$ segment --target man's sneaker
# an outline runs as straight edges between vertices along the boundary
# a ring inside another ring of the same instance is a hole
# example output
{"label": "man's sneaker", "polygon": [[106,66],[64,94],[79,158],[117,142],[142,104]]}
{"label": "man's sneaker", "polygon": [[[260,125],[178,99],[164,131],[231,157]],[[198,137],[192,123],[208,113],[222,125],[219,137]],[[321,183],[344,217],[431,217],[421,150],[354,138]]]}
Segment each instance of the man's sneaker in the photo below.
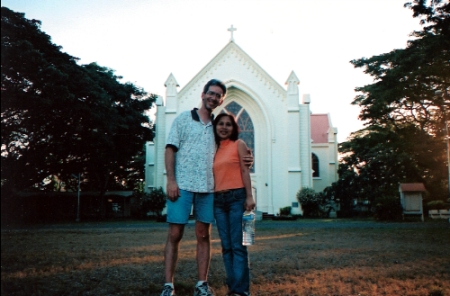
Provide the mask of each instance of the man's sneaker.
{"label": "man's sneaker", "polygon": [[174,292],[174,288],[173,288],[169,285],[165,285],[162,292],[160,296],[176,296]]}
{"label": "man's sneaker", "polygon": [[203,282],[203,284],[199,286],[196,286],[195,289],[194,296],[214,296],[214,294],[211,288],[209,287],[207,282]]}

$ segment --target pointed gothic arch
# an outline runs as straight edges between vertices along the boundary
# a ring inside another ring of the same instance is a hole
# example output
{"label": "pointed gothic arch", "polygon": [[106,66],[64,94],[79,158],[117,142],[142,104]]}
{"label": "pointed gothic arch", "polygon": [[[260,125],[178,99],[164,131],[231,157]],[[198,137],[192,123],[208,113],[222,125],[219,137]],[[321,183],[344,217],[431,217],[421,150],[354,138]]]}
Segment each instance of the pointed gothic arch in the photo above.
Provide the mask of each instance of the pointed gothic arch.
{"label": "pointed gothic arch", "polygon": [[[274,135],[274,126],[269,115],[269,111],[261,96],[251,87],[237,80],[232,79],[225,82],[227,87],[227,95],[223,104],[214,110],[214,114],[220,114],[225,107],[229,113],[231,108],[240,109],[234,111],[242,121],[238,123],[247,124],[242,129],[249,130],[249,122],[247,119],[251,120],[253,135],[249,138],[253,141],[250,143],[245,140],[248,146],[253,146],[254,164],[251,173],[252,184],[254,191],[253,193],[258,205],[258,210],[265,212],[273,212],[274,206],[273,195],[271,194],[272,186],[276,187],[273,178],[273,163],[271,160],[272,150],[272,146],[275,142]],[[234,101],[237,105],[232,104]],[[243,113],[237,113],[238,111]]]}

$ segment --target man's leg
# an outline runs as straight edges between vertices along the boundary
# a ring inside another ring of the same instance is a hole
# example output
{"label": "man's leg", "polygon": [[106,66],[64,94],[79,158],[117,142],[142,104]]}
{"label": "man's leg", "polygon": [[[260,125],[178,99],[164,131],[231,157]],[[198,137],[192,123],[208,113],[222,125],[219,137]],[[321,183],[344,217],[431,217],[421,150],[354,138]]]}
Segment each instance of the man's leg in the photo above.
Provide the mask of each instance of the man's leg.
{"label": "man's leg", "polygon": [[175,224],[169,223],[169,229],[165,249],[164,255],[165,265],[165,283],[173,283],[175,270],[177,264],[178,258],[179,245],[184,233],[184,226],[186,225],[180,224]]}
{"label": "man's leg", "polygon": [[198,273],[198,277],[200,281],[207,281],[208,271],[209,271],[210,259],[211,255],[210,254],[210,246],[211,228],[211,224],[205,223],[196,220],[196,226],[197,248],[197,259]]}
{"label": "man's leg", "polygon": [[178,259],[179,244],[183,236],[185,226],[188,222],[189,216],[191,210],[194,193],[186,191],[180,189],[180,197],[175,201],[167,200],[167,221],[169,224],[169,229],[164,252],[165,264],[165,279],[166,283],[173,283],[173,279]]}
{"label": "man's leg", "polygon": [[211,225],[214,221],[213,209],[214,205],[214,193],[199,193],[195,195],[194,202],[194,213],[196,220],[195,228],[197,241],[197,258],[198,276],[199,280],[195,288],[194,296],[215,296],[212,290],[207,282],[211,254],[210,256]]}

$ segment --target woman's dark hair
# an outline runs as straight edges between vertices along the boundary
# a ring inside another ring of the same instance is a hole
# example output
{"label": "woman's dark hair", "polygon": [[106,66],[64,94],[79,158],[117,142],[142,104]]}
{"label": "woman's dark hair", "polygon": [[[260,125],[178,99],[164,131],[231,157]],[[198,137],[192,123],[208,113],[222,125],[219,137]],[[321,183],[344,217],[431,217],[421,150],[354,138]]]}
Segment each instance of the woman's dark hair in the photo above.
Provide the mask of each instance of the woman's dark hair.
{"label": "woman's dark hair", "polygon": [[223,96],[225,96],[227,90],[225,84],[219,80],[215,79],[211,79],[204,87],[203,92],[205,95],[208,91],[210,86],[217,86],[221,88],[223,92]]}
{"label": "woman's dark hair", "polygon": [[239,133],[239,127],[236,120],[235,116],[231,114],[221,113],[214,119],[213,125],[214,135],[216,143],[219,148],[220,144],[220,137],[218,136],[216,128],[218,123],[222,117],[228,117],[231,119],[231,123],[233,128],[232,132],[230,136],[230,140],[235,141],[238,139]]}

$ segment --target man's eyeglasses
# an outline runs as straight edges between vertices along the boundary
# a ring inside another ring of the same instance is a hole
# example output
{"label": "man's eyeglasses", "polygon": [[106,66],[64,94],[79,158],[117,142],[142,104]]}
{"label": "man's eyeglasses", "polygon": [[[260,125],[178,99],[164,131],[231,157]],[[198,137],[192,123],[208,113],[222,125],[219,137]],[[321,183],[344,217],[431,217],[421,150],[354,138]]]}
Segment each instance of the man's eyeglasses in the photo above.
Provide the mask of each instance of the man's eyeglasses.
{"label": "man's eyeglasses", "polygon": [[216,99],[220,100],[223,96],[224,95],[211,91],[207,91],[206,94],[210,96],[214,96]]}

